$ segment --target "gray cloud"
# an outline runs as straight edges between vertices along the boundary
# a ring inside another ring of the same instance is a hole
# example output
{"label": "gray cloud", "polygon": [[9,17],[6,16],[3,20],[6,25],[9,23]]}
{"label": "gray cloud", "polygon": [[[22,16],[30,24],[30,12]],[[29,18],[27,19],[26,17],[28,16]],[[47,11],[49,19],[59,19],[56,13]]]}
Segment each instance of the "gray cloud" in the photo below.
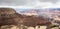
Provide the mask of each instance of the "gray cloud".
{"label": "gray cloud", "polygon": [[60,0],[38,0],[41,2],[48,2],[55,3],[59,1]]}
{"label": "gray cloud", "polygon": [[[21,6],[19,7],[23,6],[26,7],[24,6],[29,7],[34,7],[38,8],[45,7],[50,6],[48,7],[53,6],[56,4],[57,5],[56,3],[60,0],[5,0],[0,0],[0,6]],[[46,4],[46,2],[47,2],[47,3]],[[58,4],[60,3],[59,1],[59,3]]]}
{"label": "gray cloud", "polygon": [[27,1],[29,0],[0,0],[0,5],[23,5],[27,4]]}

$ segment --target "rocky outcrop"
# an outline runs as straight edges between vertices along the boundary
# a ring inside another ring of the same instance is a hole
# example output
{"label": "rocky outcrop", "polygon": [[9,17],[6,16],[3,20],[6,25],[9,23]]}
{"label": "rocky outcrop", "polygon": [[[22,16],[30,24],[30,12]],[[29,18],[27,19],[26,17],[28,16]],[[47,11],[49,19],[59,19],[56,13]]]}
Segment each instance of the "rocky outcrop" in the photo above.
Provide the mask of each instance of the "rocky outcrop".
{"label": "rocky outcrop", "polygon": [[12,8],[0,8],[0,25],[17,25],[18,22],[16,21],[20,18],[19,17],[17,14],[19,13],[15,13],[17,12]]}
{"label": "rocky outcrop", "polygon": [[0,8],[0,14],[13,14],[17,12],[13,9],[11,8],[10,8]]}
{"label": "rocky outcrop", "polygon": [[44,19],[46,18],[41,17],[31,16],[27,16],[16,13],[16,11],[14,9],[10,8],[0,8],[0,25],[16,25],[20,24],[18,25],[22,24],[26,26],[30,26],[35,27],[37,25],[50,25],[52,23],[46,20]]}

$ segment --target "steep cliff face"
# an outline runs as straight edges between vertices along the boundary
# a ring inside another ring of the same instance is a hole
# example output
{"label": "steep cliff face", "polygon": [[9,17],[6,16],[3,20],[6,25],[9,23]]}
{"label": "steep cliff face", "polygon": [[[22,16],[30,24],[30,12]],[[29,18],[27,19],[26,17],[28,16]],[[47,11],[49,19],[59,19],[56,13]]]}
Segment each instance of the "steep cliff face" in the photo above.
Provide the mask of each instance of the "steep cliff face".
{"label": "steep cliff face", "polygon": [[[20,20],[17,18],[19,18],[17,14],[19,13],[16,14],[16,11],[12,8],[0,8],[0,25],[16,25],[17,24],[17,20]],[[15,20],[15,18],[16,18],[16,19]]]}

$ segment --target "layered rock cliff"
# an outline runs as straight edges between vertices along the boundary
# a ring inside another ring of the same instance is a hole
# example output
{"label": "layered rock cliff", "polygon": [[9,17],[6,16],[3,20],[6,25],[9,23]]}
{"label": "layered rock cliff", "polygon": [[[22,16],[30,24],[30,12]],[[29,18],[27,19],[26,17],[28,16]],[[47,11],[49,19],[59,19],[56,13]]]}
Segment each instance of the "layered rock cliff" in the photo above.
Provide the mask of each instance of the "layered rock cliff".
{"label": "layered rock cliff", "polygon": [[27,16],[19,14],[13,9],[11,8],[0,8],[0,25],[15,25],[22,24],[26,26],[31,26],[35,27],[37,25],[48,25],[52,23],[50,22],[48,20],[44,20],[46,19],[42,17],[31,16]]}

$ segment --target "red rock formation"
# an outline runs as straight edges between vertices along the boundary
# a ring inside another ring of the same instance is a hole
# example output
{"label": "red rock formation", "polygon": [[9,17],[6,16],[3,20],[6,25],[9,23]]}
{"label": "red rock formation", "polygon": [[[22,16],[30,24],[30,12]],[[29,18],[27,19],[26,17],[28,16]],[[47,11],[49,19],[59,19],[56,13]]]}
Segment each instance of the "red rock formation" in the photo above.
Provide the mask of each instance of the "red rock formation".
{"label": "red rock formation", "polygon": [[[18,17],[19,19],[18,15],[17,15],[15,10],[11,8],[0,8],[0,25],[16,25],[17,24]],[[16,17],[17,19],[15,19]]]}
{"label": "red rock formation", "polygon": [[50,25],[52,23],[46,20],[44,19],[46,18],[41,17],[31,16],[27,16],[16,13],[16,11],[14,9],[10,8],[0,8],[0,26],[5,25],[16,25],[20,24],[21,25],[22,24],[26,26],[30,26],[35,27],[37,25]]}
{"label": "red rock formation", "polygon": [[23,18],[23,25],[27,26],[31,26],[34,27],[38,25],[50,25],[52,23],[46,20],[42,17],[38,17],[32,16],[26,16],[24,20]]}

